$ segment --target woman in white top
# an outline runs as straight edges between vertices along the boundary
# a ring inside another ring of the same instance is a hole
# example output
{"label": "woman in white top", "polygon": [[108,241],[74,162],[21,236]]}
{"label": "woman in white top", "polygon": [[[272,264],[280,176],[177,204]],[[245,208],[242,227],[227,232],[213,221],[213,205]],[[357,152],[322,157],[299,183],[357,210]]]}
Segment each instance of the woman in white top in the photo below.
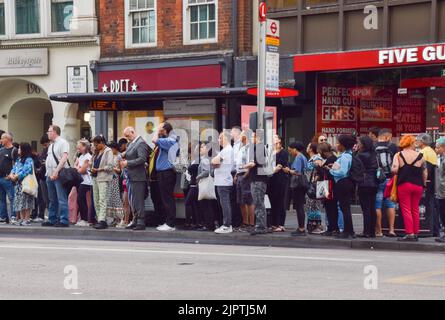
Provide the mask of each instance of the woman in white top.
{"label": "woman in white top", "polygon": [[[84,139],[77,142],[77,149],[80,154],[75,163],[75,167],[82,176],[83,180],[82,184],[78,187],[78,196],[77,200],[80,214],[80,219],[76,226],[83,227],[89,226],[89,206],[87,205],[92,203],[92,181],[89,170],[91,163],[92,156],[90,152],[91,146],[88,140]],[[94,221],[90,221],[92,223]]]}

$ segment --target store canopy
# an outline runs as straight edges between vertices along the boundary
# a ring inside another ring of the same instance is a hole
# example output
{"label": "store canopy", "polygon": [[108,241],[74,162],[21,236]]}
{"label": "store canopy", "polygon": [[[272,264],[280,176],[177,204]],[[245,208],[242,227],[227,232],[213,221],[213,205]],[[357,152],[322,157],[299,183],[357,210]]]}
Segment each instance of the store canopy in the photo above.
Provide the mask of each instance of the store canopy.
{"label": "store canopy", "polygon": [[174,99],[223,98],[244,96],[247,95],[248,87],[238,87],[234,88],[205,88],[197,89],[175,90],[146,91],[134,92],[102,93],[98,92],[92,93],[66,93],[50,95],[50,99],[54,101],[77,103],[96,101],[136,101],[153,100]]}

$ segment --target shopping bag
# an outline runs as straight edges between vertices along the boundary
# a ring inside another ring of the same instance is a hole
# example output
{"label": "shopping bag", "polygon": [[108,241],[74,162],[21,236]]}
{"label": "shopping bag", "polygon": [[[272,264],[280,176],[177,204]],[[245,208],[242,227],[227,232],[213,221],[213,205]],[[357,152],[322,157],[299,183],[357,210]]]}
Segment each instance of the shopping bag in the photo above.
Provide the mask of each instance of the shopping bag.
{"label": "shopping bag", "polygon": [[317,181],[316,184],[316,199],[321,200],[332,200],[333,198],[332,185],[332,181],[328,180],[325,180],[321,181]]}
{"label": "shopping bag", "polygon": [[35,175],[35,170],[33,165],[32,172],[32,173],[25,177],[22,182],[22,192],[27,194],[35,198],[39,197],[38,196],[38,184],[37,179]]}
{"label": "shopping bag", "polygon": [[198,191],[199,189],[198,199],[199,201],[204,200],[215,200],[217,199],[215,191],[214,178],[210,176],[200,180],[198,184]]}

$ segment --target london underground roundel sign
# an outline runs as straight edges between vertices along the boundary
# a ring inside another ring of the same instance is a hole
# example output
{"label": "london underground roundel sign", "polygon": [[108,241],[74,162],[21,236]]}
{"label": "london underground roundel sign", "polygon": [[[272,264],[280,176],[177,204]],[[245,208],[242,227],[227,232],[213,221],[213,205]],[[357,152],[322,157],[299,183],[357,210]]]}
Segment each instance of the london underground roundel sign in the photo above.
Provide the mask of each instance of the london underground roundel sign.
{"label": "london underground roundel sign", "polygon": [[259,21],[261,22],[265,22],[267,18],[267,7],[265,2],[261,2],[259,8]]}

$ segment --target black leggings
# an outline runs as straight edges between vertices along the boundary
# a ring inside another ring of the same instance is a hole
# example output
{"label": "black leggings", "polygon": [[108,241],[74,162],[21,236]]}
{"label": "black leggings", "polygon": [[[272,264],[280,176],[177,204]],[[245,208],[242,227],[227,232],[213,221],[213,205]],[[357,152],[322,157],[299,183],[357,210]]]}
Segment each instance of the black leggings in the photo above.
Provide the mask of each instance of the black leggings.
{"label": "black leggings", "polygon": [[186,218],[186,223],[190,225],[193,224],[197,225],[201,225],[203,223],[198,215],[200,210],[199,211],[198,204],[198,187],[196,186],[191,186],[188,192],[185,200]]}
{"label": "black leggings", "polygon": [[78,196],[77,200],[81,219],[83,221],[89,221],[88,212],[88,204],[87,199],[88,193],[88,191],[91,197],[92,191],[92,186],[81,184],[78,189]]}
{"label": "black leggings", "polygon": [[335,200],[326,200],[324,204],[325,207],[328,224],[328,232],[337,232],[339,231],[338,220],[339,213],[338,206],[338,202]]}
{"label": "black leggings", "polygon": [[272,219],[271,224],[274,226],[284,226],[286,217],[285,200],[285,196],[286,190],[289,185],[287,176],[282,176],[274,175],[270,181],[268,194],[270,199],[271,207],[271,217]]}
{"label": "black leggings", "polygon": [[295,210],[296,210],[297,214],[299,229],[304,229],[305,227],[305,223],[306,217],[304,209],[305,201],[306,190],[301,188],[296,188],[292,190],[293,205]]}
{"label": "black leggings", "polygon": [[364,223],[364,227],[363,231],[364,235],[375,236],[376,220],[376,205],[375,207],[376,200],[377,188],[369,187],[359,187],[358,191],[361,208],[363,213]]}
{"label": "black leggings", "polygon": [[350,178],[345,178],[335,183],[334,188],[334,197],[338,202],[341,209],[343,213],[344,223],[344,233],[352,235],[354,232],[351,209],[352,199],[354,191],[354,184]]}

